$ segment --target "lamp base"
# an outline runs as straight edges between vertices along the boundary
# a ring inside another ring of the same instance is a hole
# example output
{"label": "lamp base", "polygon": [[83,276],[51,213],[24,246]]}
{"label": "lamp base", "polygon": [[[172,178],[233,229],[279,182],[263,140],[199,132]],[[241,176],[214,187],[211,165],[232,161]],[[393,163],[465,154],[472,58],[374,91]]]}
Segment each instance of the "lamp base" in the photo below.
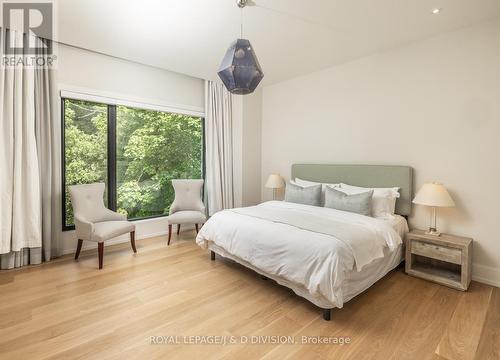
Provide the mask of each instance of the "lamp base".
{"label": "lamp base", "polygon": [[437,229],[435,228],[429,228],[428,231],[425,232],[426,235],[430,235],[438,237],[441,236],[441,232],[437,231]]}

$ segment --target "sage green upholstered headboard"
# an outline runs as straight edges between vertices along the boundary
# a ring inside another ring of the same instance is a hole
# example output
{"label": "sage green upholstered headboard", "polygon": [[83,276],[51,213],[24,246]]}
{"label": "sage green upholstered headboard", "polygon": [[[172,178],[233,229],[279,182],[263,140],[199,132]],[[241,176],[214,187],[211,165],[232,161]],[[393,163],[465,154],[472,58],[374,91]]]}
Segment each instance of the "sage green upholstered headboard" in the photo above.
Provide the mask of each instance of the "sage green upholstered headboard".
{"label": "sage green upholstered headboard", "polygon": [[352,185],[364,187],[400,187],[400,197],[396,203],[396,214],[407,216],[411,213],[413,190],[413,168],[406,166],[366,165],[347,165],[325,164],[293,164],[291,175],[292,179],[298,178],[317,182],[330,183],[346,183]]}

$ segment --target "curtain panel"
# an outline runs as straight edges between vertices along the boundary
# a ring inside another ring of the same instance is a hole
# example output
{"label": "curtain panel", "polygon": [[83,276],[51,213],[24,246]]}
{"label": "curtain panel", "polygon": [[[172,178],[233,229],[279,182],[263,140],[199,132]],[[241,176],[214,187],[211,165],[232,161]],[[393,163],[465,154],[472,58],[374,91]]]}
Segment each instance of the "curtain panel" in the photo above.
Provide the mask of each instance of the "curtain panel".
{"label": "curtain panel", "polygon": [[209,81],[205,81],[205,102],[206,116],[205,120],[206,166],[206,198],[208,213],[210,216],[221,210],[234,207],[234,187],[233,164],[233,151],[232,110],[232,102],[231,95],[222,84]]}
{"label": "curtain panel", "polygon": [[[56,91],[55,71],[46,67],[28,67],[20,63],[14,66],[1,66],[0,71],[0,103],[2,118],[0,124],[0,196],[1,200],[0,217],[0,269],[8,269],[30,264],[38,264],[59,255],[60,243],[60,180],[59,131],[60,125]],[[10,42],[20,47],[23,40],[23,34],[0,28],[1,43]],[[44,47],[40,46],[38,55],[45,55]],[[31,38],[40,45],[41,39]],[[0,55],[4,56],[4,48],[2,45]],[[21,50],[16,56],[24,55]]]}

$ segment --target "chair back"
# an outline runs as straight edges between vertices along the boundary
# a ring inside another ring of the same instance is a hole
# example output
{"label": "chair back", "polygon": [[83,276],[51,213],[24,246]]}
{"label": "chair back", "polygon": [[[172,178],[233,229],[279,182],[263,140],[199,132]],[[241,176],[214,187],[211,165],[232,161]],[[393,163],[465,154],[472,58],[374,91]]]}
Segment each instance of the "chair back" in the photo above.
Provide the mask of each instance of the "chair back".
{"label": "chair back", "polygon": [[105,183],[92,183],[94,184],[74,185],[68,187],[70,195],[74,214],[80,214],[90,222],[98,221],[102,213],[100,210],[105,209],[103,197],[105,189]]}
{"label": "chair back", "polygon": [[204,180],[200,179],[176,179],[171,181],[175,192],[175,198],[170,209],[170,215],[178,211],[199,211],[205,213],[205,208],[204,204],[202,200],[202,192]]}

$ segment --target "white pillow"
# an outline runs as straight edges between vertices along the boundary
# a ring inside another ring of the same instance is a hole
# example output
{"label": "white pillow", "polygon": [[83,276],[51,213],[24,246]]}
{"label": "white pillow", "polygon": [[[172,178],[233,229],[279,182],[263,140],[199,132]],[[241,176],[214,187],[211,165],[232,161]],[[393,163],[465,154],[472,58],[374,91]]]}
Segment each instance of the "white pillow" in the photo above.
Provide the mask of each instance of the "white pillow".
{"label": "white pillow", "polygon": [[343,183],[342,182],[339,186],[342,188],[354,190],[364,191],[365,192],[370,190],[374,190],[374,192],[378,192],[380,195],[384,195],[388,193],[389,193],[397,198],[401,197],[399,192],[400,188],[399,187],[379,188],[371,188],[355,186]]}
{"label": "white pillow", "polygon": [[303,187],[315,186],[316,185],[321,184],[321,206],[323,206],[325,202],[325,198],[326,186],[329,186],[333,188],[337,188],[340,187],[340,184],[334,184],[322,183],[305,180],[299,178],[295,178],[295,184],[296,184]]}
{"label": "white pillow", "polygon": [[372,204],[372,216],[378,218],[393,218],[395,211],[396,199],[400,197],[399,191],[399,187],[387,188],[369,188],[354,186],[342,183],[341,182],[339,190],[344,192],[347,194],[356,194],[368,191],[373,189]]}

